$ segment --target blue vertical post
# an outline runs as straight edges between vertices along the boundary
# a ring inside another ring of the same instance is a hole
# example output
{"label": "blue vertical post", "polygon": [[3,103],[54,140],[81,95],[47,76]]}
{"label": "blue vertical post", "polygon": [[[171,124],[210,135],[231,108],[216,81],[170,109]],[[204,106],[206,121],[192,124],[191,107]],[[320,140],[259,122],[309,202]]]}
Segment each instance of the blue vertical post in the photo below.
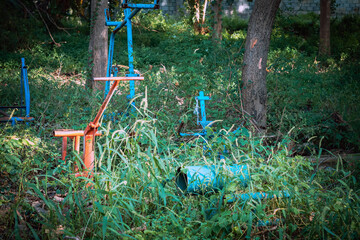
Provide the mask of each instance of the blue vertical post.
{"label": "blue vertical post", "polygon": [[201,117],[201,121],[200,121],[196,124],[199,124],[200,123],[204,129],[210,122],[211,124],[211,121],[207,121],[206,118],[205,99],[206,100],[210,100],[211,98],[207,96],[205,96],[203,91],[200,91],[198,97],[196,97],[200,102]]}
{"label": "blue vertical post", "polygon": [[[115,34],[116,33],[112,32],[110,37],[109,46],[108,58],[107,73],[106,77],[111,77],[111,71],[113,59],[114,46]],[[105,88],[104,98],[106,97],[109,91],[110,87],[110,81],[106,81]]]}
{"label": "blue vertical post", "polygon": [[133,46],[132,29],[132,24],[131,19],[128,19],[131,13],[131,9],[127,8],[125,10],[124,8],[125,19],[127,19],[126,24],[127,30],[127,34],[128,52],[129,72],[130,74],[134,74],[133,56]]}
{"label": "blue vertical post", "polygon": [[[139,75],[134,73],[133,56],[133,45],[132,28],[132,24],[130,16],[131,14],[131,9],[129,8],[125,8],[124,11],[126,22],[127,31],[128,51],[129,75],[128,73],[127,76],[130,77],[134,77]],[[130,94],[126,97],[131,101],[135,96],[135,81],[131,80],[133,81],[129,81],[130,89]],[[135,110],[135,103],[133,100],[132,104],[132,108],[131,111],[134,112]]]}
{"label": "blue vertical post", "polygon": [[[111,70],[113,61],[114,43],[115,34],[123,27],[126,26],[127,28],[127,36],[128,52],[129,70],[129,74],[126,74],[127,77],[138,77],[140,74],[135,74],[134,70],[133,57],[133,47],[132,26],[131,19],[142,9],[159,9],[158,0],[154,0],[154,4],[134,4],[130,3],[129,5],[127,0],[123,0],[121,5],[124,9],[124,13],[125,17],[123,22],[111,21],[110,16],[107,9],[105,9],[105,25],[108,26],[115,26],[115,27],[111,34],[110,39],[108,59],[107,73],[107,77],[111,77]],[[131,80],[129,83],[130,87],[130,94],[126,97],[131,101],[135,96],[135,81]],[[109,91],[110,87],[110,83],[111,82],[107,81],[105,87],[105,98]],[[133,100],[131,109],[134,113],[135,109],[135,103]]]}
{"label": "blue vertical post", "polygon": [[[24,98],[23,94],[24,90],[24,80],[23,69],[25,65],[25,61],[24,58],[21,58],[21,69],[20,76],[21,74],[20,83],[20,99],[21,97],[20,104],[18,105],[23,106],[24,106]],[[22,114],[23,110],[21,107],[20,110],[21,116]]]}
{"label": "blue vertical post", "polygon": [[28,80],[27,73],[27,67],[25,65],[25,60],[26,59],[22,58],[22,71],[21,71],[23,83],[24,84],[25,100],[26,113],[26,117],[29,117],[30,115],[30,93]]}

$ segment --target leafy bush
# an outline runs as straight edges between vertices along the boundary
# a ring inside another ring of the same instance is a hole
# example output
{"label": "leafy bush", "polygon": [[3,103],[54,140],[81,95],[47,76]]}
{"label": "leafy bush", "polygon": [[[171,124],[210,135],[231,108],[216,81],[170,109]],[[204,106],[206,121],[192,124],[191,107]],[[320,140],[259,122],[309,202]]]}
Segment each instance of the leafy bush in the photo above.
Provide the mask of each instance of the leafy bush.
{"label": "leafy bush", "polygon": [[359,37],[360,28],[359,30],[360,21],[360,17],[355,15],[353,16],[346,16],[340,19],[336,19],[332,21],[331,28],[331,43],[332,53],[339,57],[340,55],[344,54],[354,59],[358,59],[359,55],[360,45],[359,41]]}
{"label": "leafy bush", "polygon": [[248,26],[247,20],[244,20],[239,18],[235,16],[227,17],[227,16],[222,18],[223,22],[222,22],[224,30],[225,29],[231,34],[237,31],[242,30],[247,30],[247,24]]}

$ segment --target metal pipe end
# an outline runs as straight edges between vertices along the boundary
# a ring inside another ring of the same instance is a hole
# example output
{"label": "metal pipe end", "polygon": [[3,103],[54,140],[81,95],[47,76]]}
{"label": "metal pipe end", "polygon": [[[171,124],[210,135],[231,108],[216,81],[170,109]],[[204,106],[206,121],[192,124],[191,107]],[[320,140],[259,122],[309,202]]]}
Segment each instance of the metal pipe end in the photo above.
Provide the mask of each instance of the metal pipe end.
{"label": "metal pipe end", "polygon": [[187,174],[186,174],[181,171],[181,167],[180,166],[177,170],[176,178],[175,181],[177,186],[181,191],[185,192],[187,190],[188,184],[188,179]]}

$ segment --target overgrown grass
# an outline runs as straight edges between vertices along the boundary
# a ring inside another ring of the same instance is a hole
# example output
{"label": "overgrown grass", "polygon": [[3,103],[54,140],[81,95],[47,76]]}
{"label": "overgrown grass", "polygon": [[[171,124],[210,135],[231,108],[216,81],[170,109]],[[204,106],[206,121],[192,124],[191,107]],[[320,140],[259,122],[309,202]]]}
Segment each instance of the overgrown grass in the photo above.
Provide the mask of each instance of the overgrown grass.
{"label": "overgrown grass", "polygon": [[[95,115],[104,95],[100,92],[89,92],[84,86],[87,69],[87,39],[85,27],[70,29],[70,36],[62,32],[55,33],[54,38],[63,45],[59,48],[46,43],[38,44],[31,48],[21,48],[15,52],[3,52],[0,62],[0,105],[8,105],[18,101],[19,59],[25,57],[28,66],[32,104],[31,114],[36,120],[28,126],[19,124],[14,128],[4,124],[0,132],[1,193],[0,208],[3,217],[0,221],[0,236],[4,238],[17,238],[54,239],[68,237],[83,239],[193,239],[328,238],[359,239],[359,163],[340,159],[331,166],[320,164],[320,153],[336,149],[351,152],[359,150],[359,90],[358,81],[359,65],[355,40],[350,44],[352,49],[338,47],[333,57],[319,60],[315,54],[317,43],[308,40],[316,34],[314,29],[305,33],[300,30],[312,24],[315,17],[293,18],[286,22],[279,20],[275,28],[269,58],[268,90],[269,94],[268,107],[269,130],[266,139],[252,136],[242,115],[239,96],[243,42],[246,36],[245,23],[239,22],[238,28],[228,29],[221,46],[214,46],[207,36],[194,36],[190,27],[183,22],[168,21],[160,15],[149,14],[136,21],[134,30],[135,66],[144,74],[146,81],[137,86],[137,114],[130,117],[124,117],[128,104],[125,98],[129,86],[121,85],[107,112],[119,113],[116,123],[103,120],[101,130],[103,134],[96,142],[96,175],[90,179],[73,177],[73,165],[81,165],[81,157],[70,151],[65,163],[60,160],[61,139],[52,138],[52,130],[61,128],[84,129]],[[226,166],[233,164],[245,164],[250,168],[251,180],[247,187],[243,187],[234,179],[220,191],[206,194],[185,194],[176,187],[174,179],[179,166],[212,165]],[[194,97],[202,89],[213,98],[207,105],[207,115],[210,120],[220,120],[211,131],[223,133],[206,139],[184,139],[177,136],[176,130],[181,119],[186,123],[184,131],[198,131],[193,113]],[[264,200],[236,201],[228,205],[225,199],[234,193],[288,191],[291,197]],[[121,33],[117,40],[116,63],[126,65],[125,35]],[[236,134],[226,134],[233,127],[241,126],[241,131]],[[225,146],[229,151],[221,161],[218,157]],[[300,154],[307,155],[316,154],[311,158],[293,155]],[[266,221],[275,225],[261,226]]]}

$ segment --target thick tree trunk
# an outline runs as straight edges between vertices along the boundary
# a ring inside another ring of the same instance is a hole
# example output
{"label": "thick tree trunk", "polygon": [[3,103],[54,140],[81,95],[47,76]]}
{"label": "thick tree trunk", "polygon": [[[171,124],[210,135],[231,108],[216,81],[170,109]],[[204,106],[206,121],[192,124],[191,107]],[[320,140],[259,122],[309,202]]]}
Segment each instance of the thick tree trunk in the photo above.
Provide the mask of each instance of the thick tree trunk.
{"label": "thick tree trunk", "polygon": [[267,99],[266,76],[267,75],[266,66],[272,29],[273,23],[281,0],[256,0],[252,12],[249,22],[245,46],[245,50],[243,62],[242,77],[242,82],[243,84],[241,92],[242,96],[243,111],[253,119],[260,131],[266,128],[266,105]]}
{"label": "thick tree trunk", "polygon": [[214,21],[212,37],[214,41],[217,41],[222,40],[222,16],[221,12],[222,2],[224,0],[216,0],[214,4],[213,3]]}
{"label": "thick tree trunk", "polygon": [[91,17],[90,30],[89,53],[89,66],[91,70],[90,76],[87,80],[87,86],[92,89],[98,88],[93,80],[94,77],[102,77],[106,76],[106,68],[108,49],[108,35],[107,28],[105,25],[105,16],[104,9],[108,8],[108,0],[91,0]]}
{"label": "thick tree trunk", "polygon": [[319,54],[322,55],[330,55],[331,51],[330,44],[330,24],[331,10],[330,8],[331,0],[320,0],[320,33]]}

